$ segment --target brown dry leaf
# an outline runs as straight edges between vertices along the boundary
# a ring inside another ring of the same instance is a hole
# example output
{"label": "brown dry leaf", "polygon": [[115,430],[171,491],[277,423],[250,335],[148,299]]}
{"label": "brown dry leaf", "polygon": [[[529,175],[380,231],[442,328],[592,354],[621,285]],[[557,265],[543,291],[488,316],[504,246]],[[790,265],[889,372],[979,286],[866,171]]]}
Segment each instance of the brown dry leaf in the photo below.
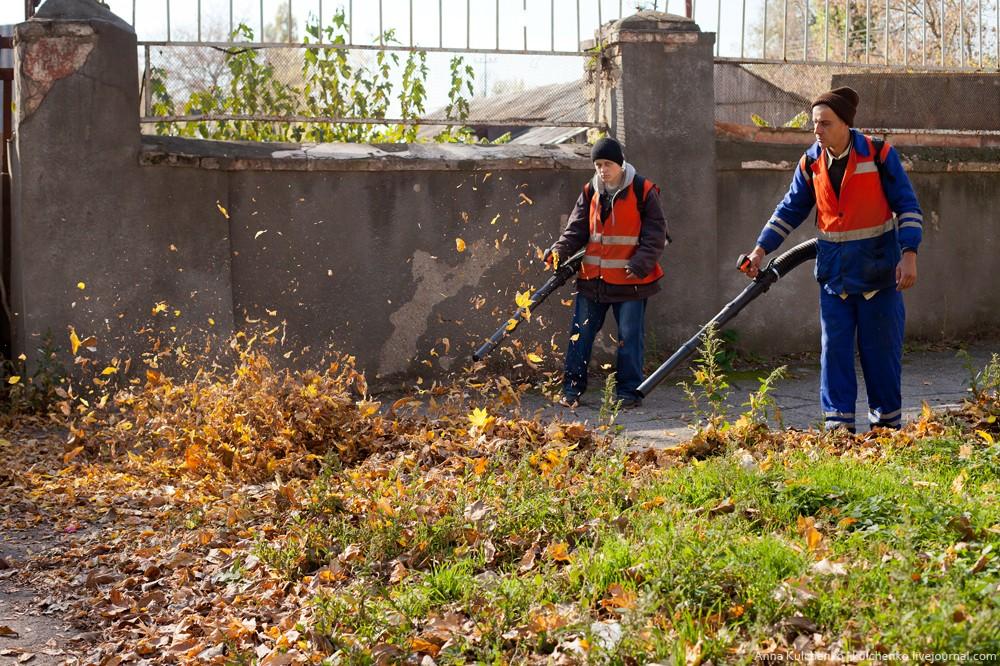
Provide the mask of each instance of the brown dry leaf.
{"label": "brown dry leaf", "polygon": [[625,588],[620,584],[616,583],[609,586],[607,590],[607,596],[601,600],[600,605],[608,611],[619,613],[636,607],[638,598],[637,593],[633,590]]}
{"label": "brown dry leaf", "polygon": [[524,553],[519,563],[519,571],[523,573],[528,571],[534,568],[536,559],[540,549],[540,544],[536,542]]}
{"label": "brown dry leaf", "polygon": [[428,654],[432,657],[436,656],[440,650],[440,645],[420,637],[412,637],[410,640],[410,647],[417,652]]}
{"label": "brown dry leaf", "polygon": [[10,627],[6,625],[0,625],[0,637],[13,638],[19,638],[19,634],[14,630]]}
{"label": "brown dry leaf", "polygon": [[65,453],[63,457],[63,463],[67,464],[71,461],[81,453],[83,452],[84,448],[83,446],[79,446]]}

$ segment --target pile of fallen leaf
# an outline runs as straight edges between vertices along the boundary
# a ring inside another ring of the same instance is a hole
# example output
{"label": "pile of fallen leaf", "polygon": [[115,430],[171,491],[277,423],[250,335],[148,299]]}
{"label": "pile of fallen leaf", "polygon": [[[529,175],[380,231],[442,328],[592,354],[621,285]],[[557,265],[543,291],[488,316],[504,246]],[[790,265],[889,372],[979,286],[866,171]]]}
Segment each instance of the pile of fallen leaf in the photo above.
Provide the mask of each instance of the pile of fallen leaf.
{"label": "pile of fallen leaf", "polygon": [[[65,425],[47,429],[29,452],[15,443],[24,433],[14,430],[0,440],[7,465],[0,473],[0,497],[8,502],[0,524],[9,528],[51,523],[68,541],[22,566],[36,588],[49,590],[51,612],[65,612],[86,644],[83,663],[236,663],[245,658],[265,664],[317,663],[335,654],[378,663],[414,662],[435,654],[455,635],[474,635],[477,630],[463,614],[451,612],[426,618],[407,648],[385,642],[333,644],[323,631],[312,598],[344,588],[364,568],[373,585],[391,584],[433,565],[387,487],[401,495],[417,487],[420,518],[448,513],[463,479],[480,475],[494,462],[524,460],[549,482],[570,487],[581,481],[566,470],[612,443],[607,436],[578,424],[542,422],[484,407],[471,408],[468,386],[432,389],[419,398],[406,396],[387,406],[373,400],[350,357],[339,357],[320,371],[294,372],[274,369],[265,355],[245,350],[231,371],[198,372],[190,381],[174,380],[152,367],[142,383],[121,390],[99,410],[74,407]],[[818,447],[841,451],[904,446],[914,438],[942,432],[942,421],[927,408],[921,418],[898,433],[772,432],[758,426],[696,433],[691,441],[673,449],[630,452],[629,463],[638,484],[645,470],[740,449],[758,461],[783,448]],[[541,533],[516,536],[483,529],[493,507],[473,501],[462,509],[468,526],[456,532],[454,548],[480,547],[492,562],[504,560],[528,572],[541,557],[557,562],[566,557],[566,545]],[[343,516],[348,525],[400,520],[401,534],[389,550],[375,552],[365,543],[313,543],[309,523],[325,512]],[[996,432],[1000,401],[984,394],[953,419],[988,435]],[[541,609],[511,635],[512,655],[534,640],[569,610]],[[496,405],[516,406],[519,389],[502,379],[476,383]],[[262,561],[262,543],[270,557]]]}

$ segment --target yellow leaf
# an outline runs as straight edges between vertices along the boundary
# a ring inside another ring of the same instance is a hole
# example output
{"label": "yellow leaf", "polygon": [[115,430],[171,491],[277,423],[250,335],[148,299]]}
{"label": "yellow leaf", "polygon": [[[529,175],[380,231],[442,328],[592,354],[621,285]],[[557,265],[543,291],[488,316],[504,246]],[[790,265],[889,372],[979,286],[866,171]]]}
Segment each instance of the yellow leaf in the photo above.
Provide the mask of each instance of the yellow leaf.
{"label": "yellow leaf", "polygon": [[473,473],[477,476],[481,476],[485,473],[487,466],[487,459],[483,457],[475,458],[475,462],[473,468]]}
{"label": "yellow leaf", "polygon": [[518,291],[515,298],[516,305],[521,308],[530,308],[531,304],[531,290],[529,289],[522,293]]}
{"label": "yellow leaf", "polygon": [[579,339],[580,335],[579,333],[575,333],[570,337],[570,341],[573,342],[577,341]]}
{"label": "yellow leaf", "polygon": [[16,384],[20,381],[21,377],[18,375],[13,375],[8,378],[8,384],[12,385]]}
{"label": "yellow leaf", "polygon": [[817,550],[822,542],[823,536],[815,527],[809,526],[806,530],[806,539],[809,550]]}
{"label": "yellow leaf", "polygon": [[152,314],[155,315],[162,312],[166,311],[168,307],[165,302],[156,303],[152,309]]}
{"label": "yellow leaf", "polygon": [[227,220],[231,218],[228,212],[225,207],[222,206],[220,202],[217,201],[216,204],[217,207],[220,212]]}
{"label": "yellow leaf", "polygon": [[495,225],[499,219],[500,218],[500,214],[498,213],[497,215],[493,217],[490,223],[491,225]]}
{"label": "yellow leaf", "polygon": [[994,443],[994,439],[991,434],[986,431],[982,430],[976,430],[976,434],[977,434],[986,442],[991,445]]}
{"label": "yellow leaf", "polygon": [[102,376],[110,375],[115,373],[119,370],[115,367],[113,366],[109,366],[105,368],[104,368],[102,372],[101,373]]}
{"label": "yellow leaf", "polygon": [[213,318],[209,317],[208,320],[208,322],[210,326],[214,326],[215,324],[215,322]]}
{"label": "yellow leaf", "polygon": [[563,542],[550,544],[546,549],[546,555],[552,560],[556,562],[571,562],[571,558],[568,552],[568,544]]}
{"label": "yellow leaf", "polygon": [[25,354],[23,353],[18,356],[18,360],[22,361],[22,362],[27,360],[27,358]]}
{"label": "yellow leaf", "polygon": [[457,251],[461,253],[466,250],[466,245],[465,241],[461,238],[456,238],[455,241]]}
{"label": "yellow leaf", "polygon": [[70,330],[71,354],[76,355],[78,350],[80,346],[80,340],[75,331],[72,327]]}
{"label": "yellow leaf", "polygon": [[518,323],[519,323],[517,319],[516,318],[513,318],[509,319],[506,325],[506,330],[510,331],[517,327]]}
{"label": "yellow leaf", "polygon": [[81,290],[84,290],[86,285],[85,284],[83,281],[77,283],[77,288]]}
{"label": "yellow leaf", "polygon": [[539,363],[543,361],[542,357],[534,353],[530,353],[526,355],[527,360],[535,363]]}
{"label": "yellow leaf", "polygon": [[474,408],[471,413],[469,413],[468,418],[472,426],[484,429],[491,423],[494,421],[494,417],[489,415],[486,409],[480,408]]}

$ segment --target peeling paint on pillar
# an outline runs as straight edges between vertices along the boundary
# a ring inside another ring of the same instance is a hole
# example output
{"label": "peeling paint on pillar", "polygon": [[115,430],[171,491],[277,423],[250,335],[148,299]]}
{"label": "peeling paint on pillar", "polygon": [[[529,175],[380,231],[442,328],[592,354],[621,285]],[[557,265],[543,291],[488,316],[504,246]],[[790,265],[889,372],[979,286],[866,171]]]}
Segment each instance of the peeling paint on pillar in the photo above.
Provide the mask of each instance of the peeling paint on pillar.
{"label": "peeling paint on pillar", "polygon": [[19,95],[19,119],[22,123],[37,110],[54,83],[79,71],[86,63],[95,45],[97,37],[93,28],[87,25],[36,21],[27,29],[32,32],[45,33],[45,36],[22,34],[22,40],[18,45],[18,60],[21,73]]}
{"label": "peeling paint on pillar", "polygon": [[487,270],[509,255],[510,248],[496,249],[483,238],[470,245],[468,260],[457,266],[442,271],[440,262],[427,252],[419,250],[412,256],[412,275],[417,287],[412,299],[389,316],[394,329],[381,350],[377,376],[382,377],[407,371],[417,353],[419,338],[426,332],[436,305],[455,295],[464,287],[477,285]]}

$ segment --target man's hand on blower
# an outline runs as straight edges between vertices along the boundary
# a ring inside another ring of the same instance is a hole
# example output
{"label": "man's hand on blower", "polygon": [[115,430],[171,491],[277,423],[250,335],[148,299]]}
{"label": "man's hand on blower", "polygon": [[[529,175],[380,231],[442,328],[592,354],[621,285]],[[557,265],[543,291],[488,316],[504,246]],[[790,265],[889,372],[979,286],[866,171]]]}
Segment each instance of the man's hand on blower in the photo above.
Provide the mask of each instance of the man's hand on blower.
{"label": "man's hand on blower", "polygon": [[752,279],[756,278],[759,272],[761,263],[767,252],[761,247],[757,245],[749,255],[742,255],[739,269]]}

